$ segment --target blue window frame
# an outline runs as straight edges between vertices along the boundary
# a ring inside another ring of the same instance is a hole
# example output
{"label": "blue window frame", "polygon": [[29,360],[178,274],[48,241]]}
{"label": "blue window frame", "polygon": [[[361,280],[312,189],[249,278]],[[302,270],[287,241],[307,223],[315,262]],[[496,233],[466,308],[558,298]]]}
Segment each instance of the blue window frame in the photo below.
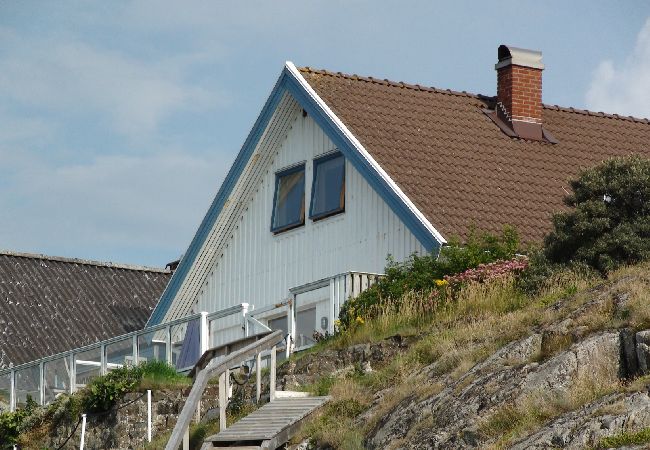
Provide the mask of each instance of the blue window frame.
{"label": "blue window frame", "polygon": [[337,152],[314,160],[312,191],[310,207],[310,219],[317,220],[336,214],[344,212],[345,208],[345,159],[341,153]]}
{"label": "blue window frame", "polygon": [[272,217],[271,222],[271,232],[277,233],[304,225],[305,219],[305,163],[295,166],[276,173],[275,191]]}

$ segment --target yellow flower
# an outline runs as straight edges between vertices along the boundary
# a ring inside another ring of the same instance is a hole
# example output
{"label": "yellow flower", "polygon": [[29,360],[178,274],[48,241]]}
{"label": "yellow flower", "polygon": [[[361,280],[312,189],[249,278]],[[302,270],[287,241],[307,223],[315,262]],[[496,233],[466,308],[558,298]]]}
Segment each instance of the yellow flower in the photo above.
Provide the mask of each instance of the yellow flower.
{"label": "yellow flower", "polygon": [[357,324],[363,324],[365,323],[364,319],[360,316],[357,316],[356,321]]}
{"label": "yellow flower", "polygon": [[448,282],[447,280],[435,280],[435,282],[436,286],[440,287],[445,286],[449,283]]}
{"label": "yellow flower", "polygon": [[341,323],[342,322],[338,319],[337,318],[334,322],[334,324],[336,327],[340,327]]}

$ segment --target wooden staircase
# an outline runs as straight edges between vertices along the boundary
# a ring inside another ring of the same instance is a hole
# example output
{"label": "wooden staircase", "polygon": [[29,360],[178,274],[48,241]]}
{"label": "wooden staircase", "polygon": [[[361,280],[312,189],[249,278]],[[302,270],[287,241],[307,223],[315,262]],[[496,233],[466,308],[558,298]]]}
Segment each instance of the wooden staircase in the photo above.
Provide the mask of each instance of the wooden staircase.
{"label": "wooden staircase", "polygon": [[286,396],[278,398],[265,405],[221,432],[205,439],[202,450],[227,448],[240,450],[269,449],[274,450],[288,442],[292,436],[296,433],[304,421],[316,410],[329,401],[329,397]]}
{"label": "wooden staircase", "polygon": [[[211,379],[219,377],[220,432],[207,438],[204,442],[202,449],[226,448],[243,450],[264,449],[274,450],[289,441],[304,421],[317,409],[329,401],[329,397],[312,397],[303,392],[279,391],[275,390],[276,364],[276,345],[282,338],[282,331],[268,332],[245,338],[242,342],[228,344],[233,348],[223,353],[219,346],[205,352],[192,371],[194,383],[164,450],[177,450],[181,445],[184,450],[189,450],[189,426],[194,416],[198,422],[198,411],[203,392]],[[256,386],[258,403],[261,396],[261,353],[270,350],[270,363],[269,386],[270,402],[234,424],[230,428],[226,428],[226,416],[225,412],[228,401],[227,395],[230,378],[230,368],[242,361],[252,357],[256,359]]]}

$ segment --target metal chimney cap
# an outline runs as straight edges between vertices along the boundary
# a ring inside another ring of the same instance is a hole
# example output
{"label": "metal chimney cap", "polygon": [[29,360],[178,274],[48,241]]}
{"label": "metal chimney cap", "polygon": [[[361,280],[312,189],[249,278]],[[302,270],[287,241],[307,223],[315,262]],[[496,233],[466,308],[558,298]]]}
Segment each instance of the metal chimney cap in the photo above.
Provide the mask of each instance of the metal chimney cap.
{"label": "metal chimney cap", "polygon": [[498,49],[498,57],[499,61],[495,66],[496,70],[510,65],[514,65],[543,70],[545,65],[542,62],[542,52],[533,50],[525,49],[504,45],[500,45]]}

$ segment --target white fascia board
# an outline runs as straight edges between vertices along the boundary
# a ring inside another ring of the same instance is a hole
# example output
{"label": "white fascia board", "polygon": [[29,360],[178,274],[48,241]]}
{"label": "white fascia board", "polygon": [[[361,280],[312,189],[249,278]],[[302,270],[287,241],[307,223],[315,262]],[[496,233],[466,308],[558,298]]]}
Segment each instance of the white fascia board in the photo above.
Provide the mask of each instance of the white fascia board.
{"label": "white fascia board", "polygon": [[290,74],[297,80],[310,97],[312,97],[317,104],[354,147],[378,174],[390,187],[393,191],[412,213],[434,237],[442,246],[447,243],[446,239],[435,228],[381,166],[372,156],[339,118],[328,106],[305,79],[297,68],[291,61],[287,61],[284,66]]}

